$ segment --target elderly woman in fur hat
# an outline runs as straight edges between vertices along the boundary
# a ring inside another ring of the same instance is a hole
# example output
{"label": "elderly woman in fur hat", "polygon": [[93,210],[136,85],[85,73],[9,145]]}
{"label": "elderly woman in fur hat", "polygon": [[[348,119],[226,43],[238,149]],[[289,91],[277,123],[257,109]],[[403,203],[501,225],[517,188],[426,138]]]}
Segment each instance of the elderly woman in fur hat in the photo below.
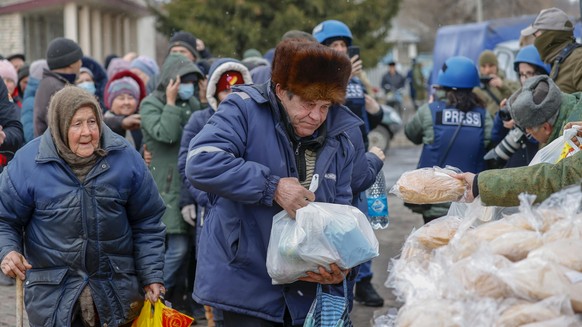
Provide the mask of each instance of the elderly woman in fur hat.
{"label": "elderly woman in fur hat", "polygon": [[0,178],[0,255],[2,272],[8,276],[25,280],[25,305],[31,326],[127,326],[139,315],[144,299],[144,291],[148,300],[156,302],[163,289],[163,256],[165,227],[160,220],[165,208],[152,177],[139,154],[126,141],[103,124],[100,107],[92,95],[79,87],[67,86],[52,97],[49,109],[49,127],[42,136],[32,141],[20,150]]}

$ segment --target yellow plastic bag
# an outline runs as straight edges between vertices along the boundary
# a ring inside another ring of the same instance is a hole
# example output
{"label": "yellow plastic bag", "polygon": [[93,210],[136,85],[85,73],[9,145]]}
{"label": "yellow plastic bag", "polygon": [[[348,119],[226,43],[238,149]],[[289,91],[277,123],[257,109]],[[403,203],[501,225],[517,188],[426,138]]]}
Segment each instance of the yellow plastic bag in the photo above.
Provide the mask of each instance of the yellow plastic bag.
{"label": "yellow plastic bag", "polygon": [[195,319],[166,306],[159,299],[155,304],[152,311],[152,305],[150,301],[146,300],[138,318],[133,322],[132,327],[189,327]]}

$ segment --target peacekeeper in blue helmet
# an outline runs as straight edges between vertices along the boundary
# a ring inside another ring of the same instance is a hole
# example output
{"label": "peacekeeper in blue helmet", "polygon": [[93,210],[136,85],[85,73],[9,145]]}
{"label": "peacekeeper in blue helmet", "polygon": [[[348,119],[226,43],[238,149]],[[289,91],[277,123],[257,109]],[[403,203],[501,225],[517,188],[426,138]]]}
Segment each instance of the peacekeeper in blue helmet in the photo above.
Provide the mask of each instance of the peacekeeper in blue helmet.
{"label": "peacekeeper in blue helmet", "polygon": [[[363,152],[368,150],[368,133],[381,122],[383,113],[378,103],[369,95],[363,82],[364,77],[362,69],[362,63],[359,55],[355,55],[350,58],[352,69],[346,92],[344,105],[364,122],[357,131],[351,130],[347,132],[356,149],[361,148],[357,145],[363,144]],[[362,212],[367,213],[367,202],[365,196],[365,192],[375,181],[377,174],[381,171],[385,157],[383,151],[377,147],[373,147],[364,155],[357,155],[354,165],[351,186],[353,194],[352,205],[359,208]],[[349,28],[345,23],[335,20],[327,20],[314,27],[312,34],[318,42],[335,50],[349,57],[348,49],[352,44],[352,34]],[[366,306],[375,307],[382,307],[384,302],[371,283],[373,277],[372,264],[371,260],[360,265],[358,274],[355,280],[355,287],[354,300]]]}
{"label": "peacekeeper in blue helmet", "polygon": [[[352,72],[346,94],[346,100],[345,105],[365,123],[360,127],[364,141],[365,147],[368,148],[368,132],[376,127],[382,121],[383,113],[378,103],[369,95],[364,83],[365,78],[362,68],[362,61],[358,54],[350,58],[352,65]],[[337,20],[327,20],[314,27],[312,34],[319,43],[330,47],[349,56],[348,49],[353,44],[353,38],[350,28],[344,23]]]}
{"label": "peacekeeper in blue helmet", "polygon": [[[493,122],[491,116],[487,113],[483,101],[471,90],[480,84],[478,71],[473,61],[463,56],[455,56],[446,60],[438,74],[435,96],[433,101],[420,107],[410,122],[405,125],[405,134],[409,140],[416,144],[423,144],[423,148],[417,168],[431,167],[435,166],[444,167],[448,165],[458,168],[462,171],[477,173],[485,169],[485,162],[483,158],[490,141],[490,134]],[[405,204],[415,212],[422,213],[425,223],[447,214],[450,203],[427,205],[415,205]]]}

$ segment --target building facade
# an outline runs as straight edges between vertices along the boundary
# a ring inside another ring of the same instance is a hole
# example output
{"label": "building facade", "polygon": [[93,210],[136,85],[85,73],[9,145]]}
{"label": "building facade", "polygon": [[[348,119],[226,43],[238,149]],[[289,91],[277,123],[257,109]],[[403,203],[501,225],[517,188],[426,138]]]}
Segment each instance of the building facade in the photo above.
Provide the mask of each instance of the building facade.
{"label": "building facade", "polygon": [[53,38],[61,36],[74,40],[82,47],[84,54],[102,62],[107,55],[116,54],[122,56],[130,51],[156,58],[156,40],[155,19],[148,10],[144,0],[0,0],[0,54],[6,56],[16,53],[25,53],[28,62],[45,57],[48,44]]}

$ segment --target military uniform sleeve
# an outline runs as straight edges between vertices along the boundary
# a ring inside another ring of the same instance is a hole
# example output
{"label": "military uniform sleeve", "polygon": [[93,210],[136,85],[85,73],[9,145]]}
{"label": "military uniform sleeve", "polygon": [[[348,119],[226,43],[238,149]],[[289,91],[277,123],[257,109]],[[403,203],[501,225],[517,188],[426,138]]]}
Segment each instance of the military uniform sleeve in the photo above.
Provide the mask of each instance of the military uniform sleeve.
{"label": "military uniform sleeve", "polygon": [[566,158],[555,164],[551,164],[543,163],[532,166],[495,170],[490,170],[482,172],[478,175],[478,186],[481,199],[487,206],[515,206],[519,204],[518,195],[523,192],[537,195],[536,202],[540,202],[544,200],[554,193],[567,186],[579,183],[582,178],[582,151],[570,157]]}
{"label": "military uniform sleeve", "polygon": [[421,106],[410,122],[406,124],[404,129],[406,137],[415,144],[422,144],[420,143],[430,144],[434,139],[434,133],[432,127],[432,123],[433,125],[430,109],[428,104],[423,104],[425,105]]}

